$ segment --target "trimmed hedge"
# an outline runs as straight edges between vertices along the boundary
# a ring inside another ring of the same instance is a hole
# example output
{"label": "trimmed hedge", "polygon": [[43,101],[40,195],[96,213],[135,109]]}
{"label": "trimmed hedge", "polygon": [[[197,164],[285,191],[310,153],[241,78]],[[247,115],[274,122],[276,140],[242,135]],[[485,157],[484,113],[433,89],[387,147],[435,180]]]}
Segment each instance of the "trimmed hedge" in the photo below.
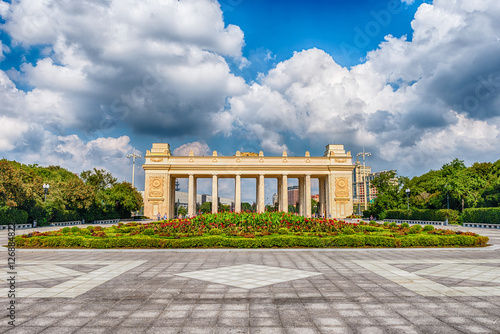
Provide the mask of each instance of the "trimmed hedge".
{"label": "trimmed hedge", "polygon": [[7,225],[11,223],[22,224],[23,224],[27,223],[28,219],[28,214],[26,211],[14,208],[5,207],[1,207],[3,208],[0,208],[0,225]]}
{"label": "trimmed hedge", "polygon": [[492,208],[468,208],[463,211],[462,216],[462,222],[471,223],[479,223],[496,224],[500,224],[500,207]]}
{"label": "trimmed hedge", "polygon": [[289,248],[298,247],[321,248],[344,247],[441,247],[460,246],[465,247],[486,246],[489,238],[481,236],[457,235],[418,235],[402,238],[367,235],[343,235],[322,238],[316,237],[285,235],[273,236],[265,238],[231,238],[219,235],[173,239],[141,237],[97,238],[89,238],[81,236],[69,236],[63,237],[51,236],[24,238],[20,236],[16,236],[16,246],[30,248],[97,248],[101,249],[108,248]]}
{"label": "trimmed hedge", "polygon": [[413,209],[411,210],[389,210],[385,211],[385,218],[390,219],[402,219],[413,220],[436,221],[444,221],[448,218],[449,223],[453,223],[457,221],[459,216],[458,211],[449,209],[442,209],[438,210],[430,209]]}

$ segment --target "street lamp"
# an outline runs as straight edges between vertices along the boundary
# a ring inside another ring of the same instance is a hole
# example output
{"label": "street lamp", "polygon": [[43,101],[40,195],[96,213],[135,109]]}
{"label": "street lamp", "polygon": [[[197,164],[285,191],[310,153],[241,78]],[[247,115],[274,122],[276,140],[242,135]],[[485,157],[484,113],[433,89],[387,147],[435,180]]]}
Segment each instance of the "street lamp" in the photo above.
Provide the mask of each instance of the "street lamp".
{"label": "street lamp", "polygon": [[47,193],[48,191],[50,186],[48,185],[50,184],[46,184],[44,183],[42,187],[43,187],[45,196],[44,197],[44,203],[46,200]]}
{"label": "street lamp", "polygon": [[[177,196],[177,205],[176,216],[179,217],[179,212],[180,200],[180,196],[178,192]],[[176,178],[175,183],[175,191],[177,192],[181,191],[180,190],[180,183]]]}
{"label": "street lamp", "polygon": [[410,189],[408,188],[406,189],[407,199],[407,210],[409,210],[409,199]]}
{"label": "street lamp", "polygon": [[357,157],[362,156],[363,160],[363,180],[364,198],[365,210],[367,210],[367,199],[366,192],[367,194],[366,185],[366,172],[365,157],[370,157],[371,155],[371,153],[367,152],[366,153],[363,145],[363,152],[357,154]]}
{"label": "street lamp", "polygon": [[136,154],[135,151],[135,147],[134,150],[133,154],[129,154],[125,157],[130,158],[132,158],[133,163],[132,174],[132,186],[134,187],[135,169],[135,161],[137,158],[141,158],[143,157],[139,154]]}
{"label": "street lamp", "polygon": [[445,186],[447,198],[447,209],[449,209],[449,186],[447,183]]}

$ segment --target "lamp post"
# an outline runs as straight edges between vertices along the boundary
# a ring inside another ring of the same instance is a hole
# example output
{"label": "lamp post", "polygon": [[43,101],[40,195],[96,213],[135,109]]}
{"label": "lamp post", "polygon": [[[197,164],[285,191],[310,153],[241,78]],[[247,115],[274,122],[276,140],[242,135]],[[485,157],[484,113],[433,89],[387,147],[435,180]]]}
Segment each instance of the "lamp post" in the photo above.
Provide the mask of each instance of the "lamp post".
{"label": "lamp post", "polygon": [[130,158],[132,158],[133,163],[132,174],[132,186],[134,187],[135,169],[135,160],[143,157],[139,154],[136,154],[135,151],[135,147],[134,150],[133,154],[129,154],[125,157]]}
{"label": "lamp post", "polygon": [[50,185],[49,187],[49,184],[45,184],[45,182],[42,187],[43,187],[44,191],[44,202],[46,201],[47,193],[49,189]]}
{"label": "lamp post", "polygon": [[[180,197],[178,193],[177,195],[177,208],[176,213],[177,217],[179,217],[179,213]],[[180,191],[180,183],[176,178],[175,183],[175,191],[178,192]]]}
{"label": "lamp post", "polygon": [[409,199],[410,189],[408,188],[406,189],[407,199],[407,210],[409,210]]}
{"label": "lamp post", "polygon": [[447,183],[445,186],[447,198],[447,209],[449,209],[449,187]]}
{"label": "lamp post", "polygon": [[363,145],[363,152],[357,154],[357,157],[362,156],[363,160],[363,182],[364,196],[364,200],[365,210],[367,210],[367,201],[366,178],[366,172],[365,157],[370,157],[371,155],[371,153],[367,152],[366,153]]}

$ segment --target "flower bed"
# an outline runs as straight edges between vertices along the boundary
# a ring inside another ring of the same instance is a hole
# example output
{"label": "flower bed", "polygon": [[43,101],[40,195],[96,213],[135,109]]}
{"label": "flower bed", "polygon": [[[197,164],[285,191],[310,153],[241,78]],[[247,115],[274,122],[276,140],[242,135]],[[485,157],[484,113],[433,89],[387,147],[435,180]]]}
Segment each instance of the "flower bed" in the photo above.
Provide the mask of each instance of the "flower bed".
{"label": "flower bed", "polygon": [[486,246],[488,238],[473,233],[434,229],[433,226],[420,227],[384,223],[383,224],[359,222],[353,224],[338,220],[305,218],[290,213],[259,213],[226,213],[201,215],[190,219],[179,219],[141,224],[134,222],[104,228],[97,226],[64,228],[60,230],[41,233],[37,232],[16,237],[17,247],[34,248],[40,247],[59,248],[229,248],[275,248],[306,247],[457,247],[469,247]]}

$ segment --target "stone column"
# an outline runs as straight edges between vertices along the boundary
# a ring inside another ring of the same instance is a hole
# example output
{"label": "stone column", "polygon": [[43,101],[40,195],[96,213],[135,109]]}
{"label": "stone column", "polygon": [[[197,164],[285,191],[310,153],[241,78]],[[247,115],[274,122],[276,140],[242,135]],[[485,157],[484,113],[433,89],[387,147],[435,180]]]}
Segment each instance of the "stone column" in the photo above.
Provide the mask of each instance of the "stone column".
{"label": "stone column", "polygon": [[235,180],[235,212],[241,212],[241,177],[240,175],[236,175]]}
{"label": "stone column", "polygon": [[195,209],[193,201],[193,196],[194,190],[195,184],[194,186],[195,181],[193,173],[189,175],[188,184],[188,215],[189,217],[193,217],[195,214]]}
{"label": "stone column", "polygon": [[326,213],[325,218],[331,218],[332,212],[332,206],[333,196],[331,184],[332,177],[329,173],[326,178],[325,183],[325,191]]}
{"label": "stone column", "polygon": [[265,212],[265,179],[264,175],[259,175],[258,182],[257,206],[259,214],[260,213]]}
{"label": "stone column", "polygon": [[259,212],[259,179],[257,176],[256,181],[256,194],[255,192],[256,197],[255,201],[256,207],[256,212]]}
{"label": "stone column", "polygon": [[194,215],[197,215],[197,208],[196,204],[197,200],[197,179],[195,175],[194,179],[193,192],[193,209]]}
{"label": "stone column", "polygon": [[278,211],[283,211],[282,204],[282,180],[279,176],[277,179],[277,193],[278,207]]}
{"label": "stone column", "polygon": [[286,213],[288,212],[288,182],[287,175],[282,175],[282,195],[281,199],[282,203],[282,211]]}
{"label": "stone column", "polygon": [[218,211],[218,177],[217,175],[213,175],[212,178],[212,213],[217,213]]}
{"label": "stone column", "polygon": [[168,187],[167,189],[168,199],[165,204],[166,204],[167,208],[167,215],[169,219],[170,219],[174,218],[175,214],[175,184],[176,179],[175,177],[167,176],[167,181]]}
{"label": "stone column", "polygon": [[318,202],[319,208],[319,212],[320,216],[324,216],[325,214],[325,179],[322,177],[320,177],[319,180],[319,204]]}
{"label": "stone column", "polygon": [[305,207],[304,198],[305,194],[304,189],[305,184],[304,183],[304,178],[300,176],[298,177],[299,195],[299,215],[304,216],[305,216]]}
{"label": "stone column", "polygon": [[308,173],[305,177],[305,183],[304,181],[305,191],[305,200],[304,198],[305,204],[305,216],[307,217],[311,217],[311,177]]}
{"label": "stone column", "polygon": [[172,196],[174,196],[171,192],[170,190],[171,186],[170,187],[172,177],[171,176],[167,174],[165,177],[165,185],[163,186],[163,190],[165,194],[165,196],[163,196],[163,201],[160,206],[158,211],[159,211],[162,218],[163,220],[163,216],[166,212],[168,218],[170,219],[172,215],[171,216],[172,209],[170,208],[170,204],[172,201]]}

